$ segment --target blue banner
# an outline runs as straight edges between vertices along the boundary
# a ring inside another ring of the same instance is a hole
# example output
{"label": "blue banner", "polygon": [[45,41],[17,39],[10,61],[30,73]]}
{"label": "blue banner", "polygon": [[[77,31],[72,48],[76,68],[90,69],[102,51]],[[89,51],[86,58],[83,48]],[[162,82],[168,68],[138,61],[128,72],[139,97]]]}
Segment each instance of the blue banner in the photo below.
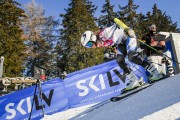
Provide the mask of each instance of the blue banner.
{"label": "blue banner", "polygon": [[35,97],[34,94],[35,86],[16,92],[0,97],[0,119],[3,120],[9,120],[7,119],[16,120],[28,120],[31,111],[31,107],[33,99],[34,97],[34,105],[33,107],[31,119],[40,119],[42,116],[42,106],[44,106],[44,109],[46,114],[50,114],[61,111],[67,109],[68,103],[68,99],[66,95],[63,81],[59,79],[55,79],[48,82],[42,83],[42,92],[43,103],[41,103],[41,100],[38,94],[39,90],[38,88]]}
{"label": "blue banner", "polygon": [[[43,111],[44,109],[44,113],[50,115],[57,112],[66,110],[70,108],[78,107],[94,103],[101,102],[110,98],[117,95],[121,94],[121,90],[126,87],[127,80],[122,80],[121,78],[123,73],[117,64],[115,60],[108,62],[102,64],[85,69],[69,74],[66,79],[62,80],[58,78],[42,83],[41,87],[42,89],[42,100],[38,94],[39,88],[34,96],[34,92],[35,86],[19,91],[0,97],[0,119],[24,120],[28,119],[31,111],[31,106],[34,97],[34,103],[31,119],[38,119],[42,118]],[[148,78],[146,78],[144,69],[140,66],[134,64],[128,61],[126,62],[131,68],[137,76],[143,78],[146,83]],[[45,108],[42,110],[42,106]]]}
{"label": "blue banner", "polygon": [[[122,88],[123,90],[126,86],[127,80],[123,81],[121,79],[123,73],[119,66],[117,64],[115,60],[113,61],[102,64],[86,69],[69,74],[64,82],[65,83],[65,87],[67,91],[68,95],[70,108],[89,104],[97,102],[102,102],[100,101],[106,100],[114,96],[120,95]],[[134,72],[140,79],[141,76],[146,83],[147,79],[145,73],[144,68],[138,65],[136,65],[128,61],[125,62],[131,67],[131,68]]]}

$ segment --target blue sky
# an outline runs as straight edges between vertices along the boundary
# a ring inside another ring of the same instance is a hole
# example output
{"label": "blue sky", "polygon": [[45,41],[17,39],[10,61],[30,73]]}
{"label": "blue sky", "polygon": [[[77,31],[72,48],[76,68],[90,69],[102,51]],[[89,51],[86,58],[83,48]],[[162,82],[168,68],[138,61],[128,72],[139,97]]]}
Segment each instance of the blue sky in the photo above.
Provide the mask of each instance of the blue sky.
{"label": "blue sky", "polygon": [[[178,26],[179,29],[180,27],[180,5],[180,0],[171,0],[173,1],[167,0],[134,0],[134,2],[135,4],[140,6],[137,10],[138,13],[143,12],[141,13],[146,14],[148,10],[149,11],[152,11],[152,8],[155,3],[156,3],[158,8],[160,9],[172,18],[173,22],[177,22]],[[53,16],[57,18],[57,16],[58,18],[60,13],[65,13],[64,9],[67,8],[68,8],[68,4],[70,3],[70,0],[35,0],[37,3],[42,5],[45,10],[46,17],[47,16]],[[127,1],[129,0],[110,0],[111,4],[114,5],[115,5],[114,11],[120,10],[118,8],[118,4],[122,6],[123,6],[127,5]],[[101,14],[100,12],[102,8],[102,4],[103,5],[105,0],[90,0],[94,3],[93,4],[98,6],[98,9],[95,15],[95,16],[99,16]],[[18,2],[22,4],[23,5],[31,1],[32,0],[15,0]]]}

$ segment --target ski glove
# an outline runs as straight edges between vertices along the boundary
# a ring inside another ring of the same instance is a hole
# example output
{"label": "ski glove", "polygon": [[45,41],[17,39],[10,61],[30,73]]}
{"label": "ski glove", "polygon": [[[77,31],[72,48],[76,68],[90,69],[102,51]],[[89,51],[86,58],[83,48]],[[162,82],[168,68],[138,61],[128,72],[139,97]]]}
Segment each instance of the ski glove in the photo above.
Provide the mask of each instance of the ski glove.
{"label": "ski glove", "polygon": [[135,34],[134,30],[131,29],[131,28],[127,28],[124,30],[126,34],[127,35],[132,38],[135,38]]}

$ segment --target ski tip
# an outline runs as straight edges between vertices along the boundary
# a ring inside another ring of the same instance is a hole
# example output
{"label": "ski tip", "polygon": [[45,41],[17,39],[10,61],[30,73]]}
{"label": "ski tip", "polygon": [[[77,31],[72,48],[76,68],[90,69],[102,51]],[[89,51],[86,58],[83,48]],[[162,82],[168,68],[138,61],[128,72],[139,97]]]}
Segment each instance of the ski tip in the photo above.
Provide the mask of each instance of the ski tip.
{"label": "ski tip", "polygon": [[122,22],[122,21],[117,18],[114,18],[114,22],[119,26],[124,29],[128,28],[129,27]]}
{"label": "ski tip", "polygon": [[118,100],[118,97],[112,97],[110,100],[110,101],[115,102],[119,101]]}

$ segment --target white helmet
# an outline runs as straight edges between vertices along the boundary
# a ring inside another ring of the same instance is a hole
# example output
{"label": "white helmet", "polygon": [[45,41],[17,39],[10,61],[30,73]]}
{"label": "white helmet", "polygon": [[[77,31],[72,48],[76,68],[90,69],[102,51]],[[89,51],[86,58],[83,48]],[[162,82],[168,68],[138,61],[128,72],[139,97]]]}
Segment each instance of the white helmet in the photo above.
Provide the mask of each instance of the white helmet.
{"label": "white helmet", "polygon": [[87,31],[83,33],[81,37],[81,43],[84,47],[91,48],[92,46],[92,42],[96,42],[97,39],[95,34],[91,31]]}

